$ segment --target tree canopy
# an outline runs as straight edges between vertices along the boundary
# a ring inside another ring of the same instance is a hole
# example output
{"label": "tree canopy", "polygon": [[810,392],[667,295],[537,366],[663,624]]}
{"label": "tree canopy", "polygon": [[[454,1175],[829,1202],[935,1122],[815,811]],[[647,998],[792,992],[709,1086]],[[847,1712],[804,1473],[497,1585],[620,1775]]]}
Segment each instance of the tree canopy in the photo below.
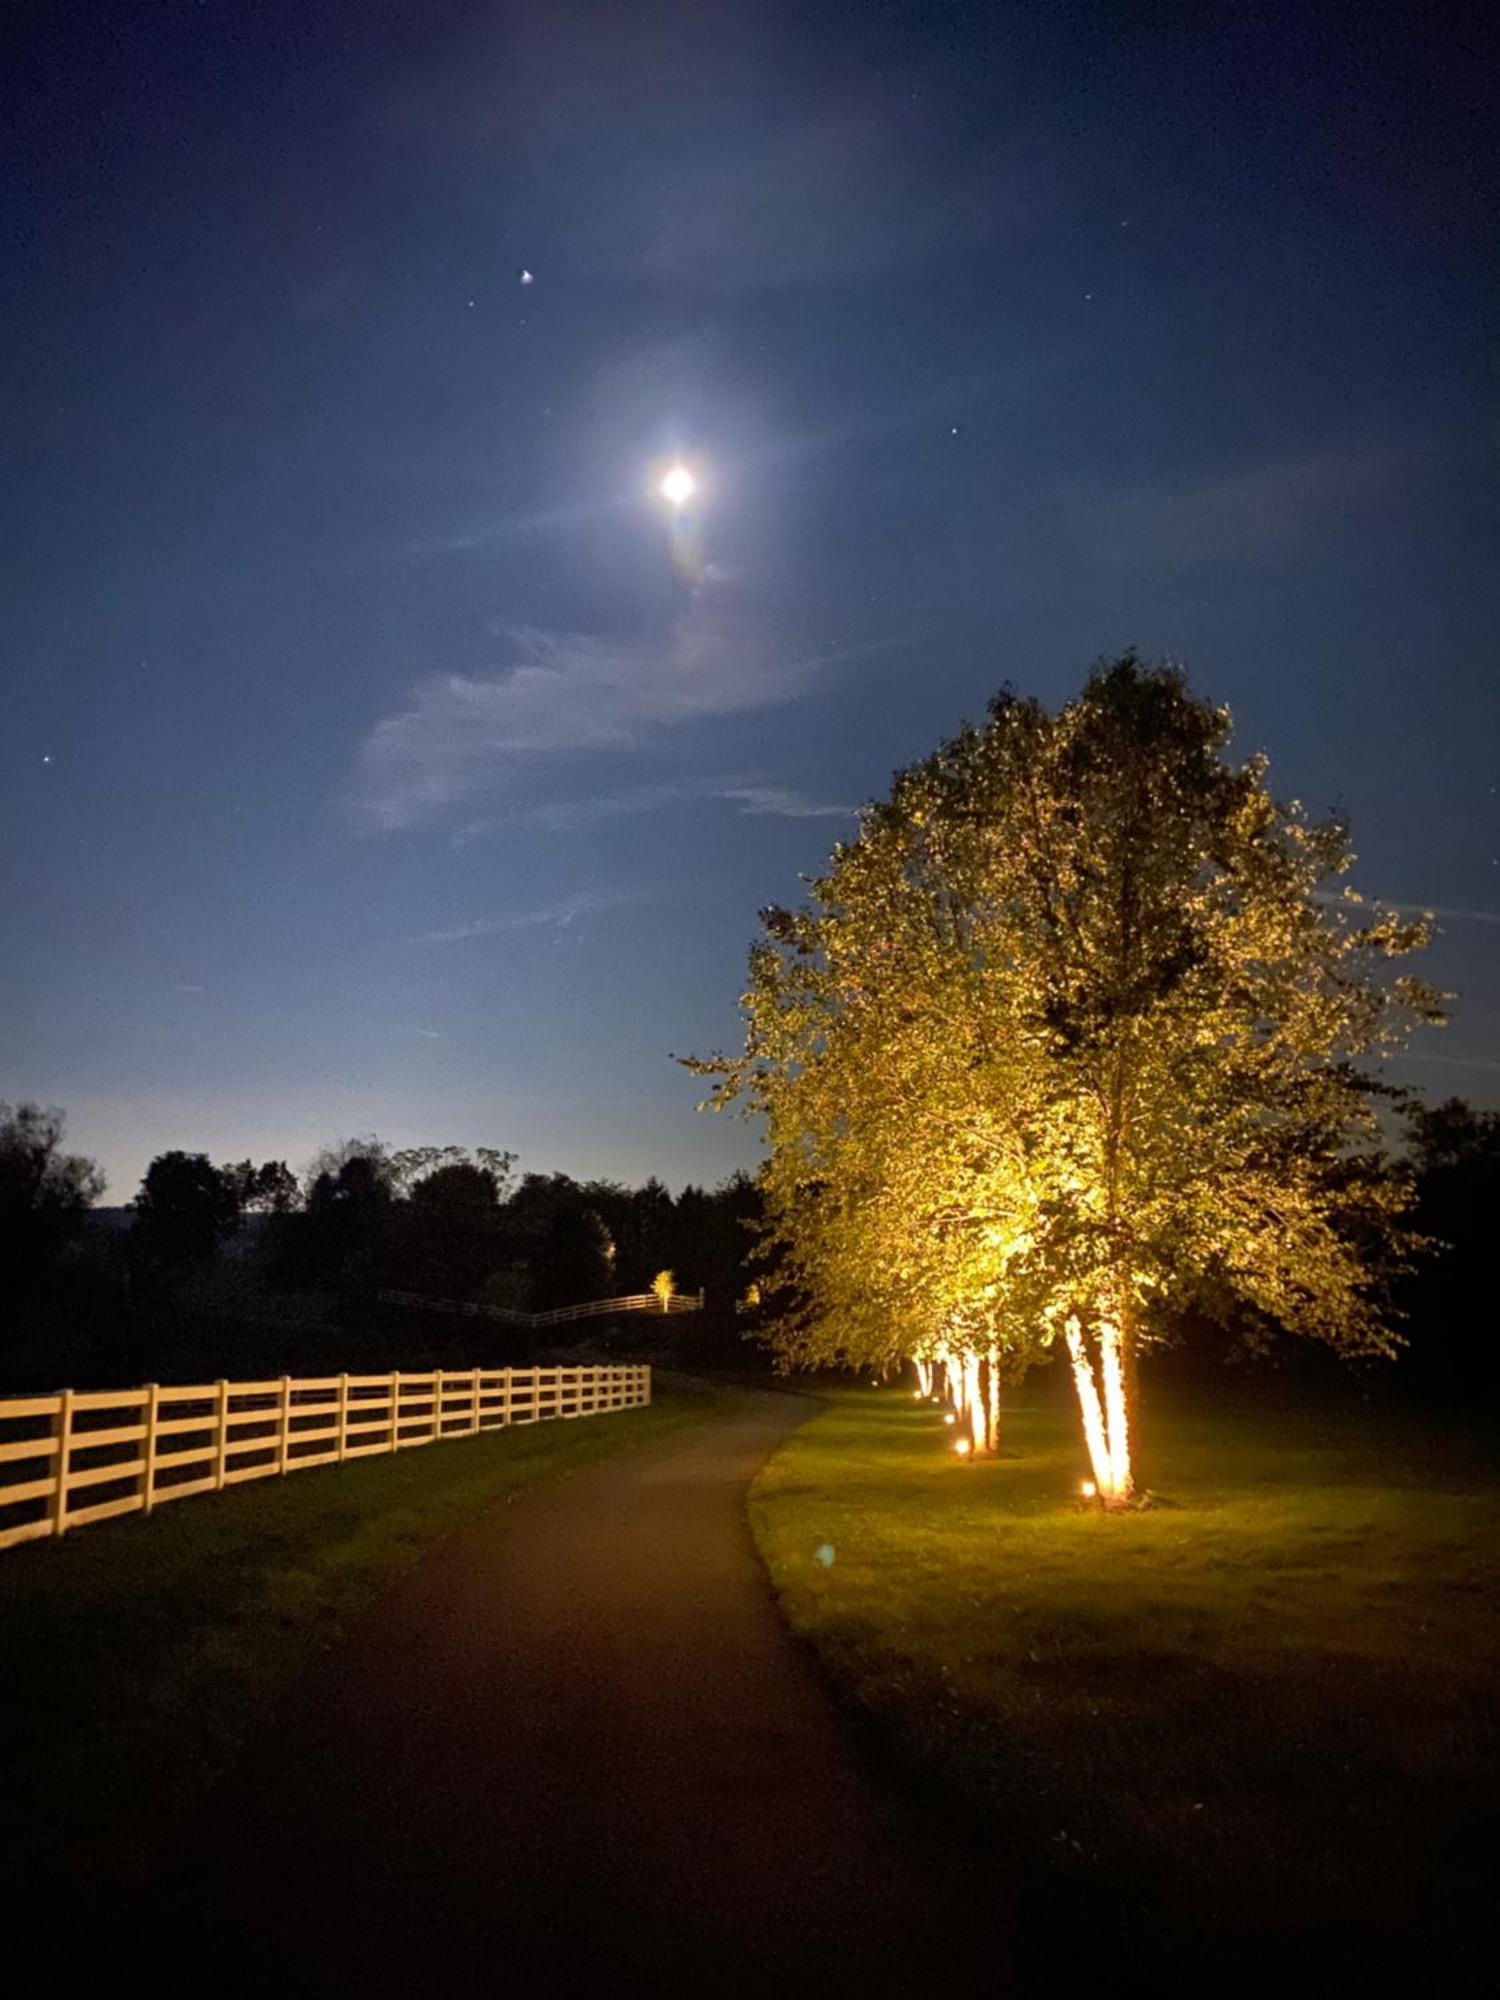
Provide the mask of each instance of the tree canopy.
{"label": "tree canopy", "polygon": [[713,1103],[739,1101],[766,1120],[765,1200],[777,1269],[790,1301],[780,1336],[788,1359],[875,1361],[947,1347],[1003,1371],[1060,1342],[1070,1354],[1100,1493],[1123,1501],[1132,1488],[1128,1409],[1136,1356],[1187,1306],[1261,1335],[1280,1327],[1356,1352],[1389,1353],[1395,1343],[1378,1266],[1401,1260],[1406,1189],[1377,1144],[1378,1063],[1417,1021],[1439,1018],[1439,995],[1384,968],[1425,942],[1424,925],[1365,904],[1340,882],[1353,858],[1343,822],[1313,819],[1269,792],[1264,758],[1228,759],[1229,714],[1193,696],[1180,672],[1127,657],[1094,671],[1080,696],[1055,713],[1009,691],[929,758],[901,772],[796,911],[768,910],[751,956],[744,1052],[694,1066],[718,1079]]}

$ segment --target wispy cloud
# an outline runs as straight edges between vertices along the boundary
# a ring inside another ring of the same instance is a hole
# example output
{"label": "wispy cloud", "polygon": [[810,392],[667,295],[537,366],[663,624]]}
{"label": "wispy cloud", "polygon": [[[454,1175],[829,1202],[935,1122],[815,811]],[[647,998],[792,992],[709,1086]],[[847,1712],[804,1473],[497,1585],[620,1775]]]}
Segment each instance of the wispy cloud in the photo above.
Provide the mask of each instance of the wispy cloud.
{"label": "wispy cloud", "polygon": [[818,799],[795,788],[758,779],[735,776],[705,776],[663,782],[521,808],[512,813],[475,820],[454,835],[456,846],[520,823],[553,832],[574,831],[608,818],[641,816],[683,804],[717,801],[732,804],[742,816],[800,819],[852,818],[860,808]]}
{"label": "wispy cloud", "polygon": [[1390,1059],[1397,1062],[1411,1062],[1487,1072],[1500,1072],[1500,1060],[1486,1057],[1470,1057],[1432,1054],[1423,1052],[1403,1051],[1400,1055]]}
{"label": "wispy cloud", "polygon": [[638,891],[580,890],[555,903],[530,910],[477,919],[451,927],[420,934],[412,941],[421,945],[438,946],[501,934],[536,930],[563,932],[589,917],[641,900]]}
{"label": "wispy cloud", "polygon": [[541,753],[620,749],[661,728],[768,707],[793,699],[833,666],[886,649],[894,640],[812,654],[778,645],[729,589],[721,585],[702,588],[670,634],[662,642],[622,641],[524,628],[510,634],[512,661],[494,676],[447,675],[418,684],[408,709],[379,723],[362,748],[358,786],[358,810],[367,823],[389,830],[421,825],[498,779],[518,760]]}
{"label": "wispy cloud", "polygon": [[1273,564],[1295,554],[1342,512],[1376,501],[1390,489],[1402,456],[1388,446],[1366,446],[1310,452],[1175,480],[1151,480],[1107,491],[1097,489],[1074,496],[1074,513],[1079,529],[1102,563],[1121,569],[1175,568],[1225,560]]}
{"label": "wispy cloud", "polygon": [[[1479,907],[1443,905],[1416,901],[1391,899],[1368,893],[1363,899],[1365,905],[1394,911],[1400,914],[1415,917],[1429,916],[1442,922],[1469,922],[1487,926],[1500,925],[1500,910]],[[1350,908],[1340,891],[1315,891],[1316,900]]]}
{"label": "wispy cloud", "polygon": [[1385,905],[1403,914],[1416,916],[1430,915],[1442,922],[1471,922],[1483,925],[1500,925],[1500,910],[1480,908],[1416,903],[1400,901]]}

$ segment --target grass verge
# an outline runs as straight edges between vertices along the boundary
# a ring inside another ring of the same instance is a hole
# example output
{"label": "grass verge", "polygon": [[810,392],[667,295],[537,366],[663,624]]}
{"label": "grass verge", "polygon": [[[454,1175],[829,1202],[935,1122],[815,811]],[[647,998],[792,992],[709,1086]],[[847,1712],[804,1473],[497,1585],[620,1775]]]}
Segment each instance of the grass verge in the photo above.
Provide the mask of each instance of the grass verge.
{"label": "grass verge", "polygon": [[1082,1456],[1061,1384],[1043,1379],[1014,1401],[1000,1459],[971,1467],[953,1462],[938,1416],[895,1392],[845,1391],[778,1451],[751,1491],[751,1521],[787,1617],[914,1775],[986,1820],[1036,1864],[1053,1917],[1066,1917],[1143,1978],[1211,1979],[1220,1993],[1277,1980],[1294,1992],[1420,1959],[1431,1977],[1477,1969],[1490,1898],[1493,1805],[1499,1773],[1496,1475],[1473,1440],[1416,1419],[1240,1391],[1199,1407],[1146,1390],[1145,1468],[1172,1505],[1111,1518],[1074,1503]]}
{"label": "grass verge", "polygon": [[379,1591],[440,1538],[500,1498],[613,1456],[638,1450],[713,1410],[712,1392],[679,1388],[661,1393],[650,1408],[505,1430],[237,1489],[80,1532],[60,1543],[34,1542],[0,1555],[0,1674],[5,1720],[0,1736],[0,1787],[7,1854],[0,1881],[6,1893],[27,1899],[67,1885],[72,1901],[114,1894],[145,1878],[167,1832],[230,1764],[240,1744],[279,1694]]}

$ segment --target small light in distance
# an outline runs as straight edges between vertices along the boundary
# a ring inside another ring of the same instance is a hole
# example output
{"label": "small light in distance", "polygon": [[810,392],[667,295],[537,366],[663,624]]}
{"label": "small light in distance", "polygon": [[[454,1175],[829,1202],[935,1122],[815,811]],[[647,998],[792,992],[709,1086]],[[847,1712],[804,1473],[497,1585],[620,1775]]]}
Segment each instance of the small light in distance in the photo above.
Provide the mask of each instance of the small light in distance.
{"label": "small light in distance", "polygon": [[1097,1487],[1095,1482],[1089,1479],[1085,1479],[1080,1482],[1080,1494],[1085,1499],[1092,1499],[1097,1497]]}
{"label": "small light in distance", "polygon": [[944,1422],[948,1425],[952,1425],[956,1423],[956,1414],[952,1411],[944,1413]]}
{"label": "small light in distance", "polygon": [[696,481],[687,467],[677,463],[669,469],[660,482],[659,491],[672,507],[679,508],[685,506],[696,490]]}
{"label": "small light in distance", "polygon": [[970,1454],[972,1447],[969,1439],[961,1437],[955,1441],[953,1448],[956,1454],[962,1457],[966,1457]]}

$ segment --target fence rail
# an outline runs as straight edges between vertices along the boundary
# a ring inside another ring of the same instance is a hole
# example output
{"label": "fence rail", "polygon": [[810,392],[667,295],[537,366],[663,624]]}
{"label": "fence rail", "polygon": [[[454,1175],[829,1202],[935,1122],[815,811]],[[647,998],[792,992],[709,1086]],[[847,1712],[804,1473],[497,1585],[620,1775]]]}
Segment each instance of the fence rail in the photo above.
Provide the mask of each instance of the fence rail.
{"label": "fence rail", "polygon": [[0,1549],[236,1484],[515,1425],[598,1414],[651,1403],[651,1370],[639,1364],[329,1376],[79,1392],[0,1399]]}
{"label": "fence rail", "polygon": [[435,1299],[402,1291],[382,1290],[375,1295],[380,1302],[461,1316],[485,1318],[523,1327],[540,1328],[604,1316],[632,1313],[687,1313],[703,1310],[704,1294],[670,1294],[665,1301],[653,1292],[585,1302],[534,1313],[519,1309],[479,1303]]}

